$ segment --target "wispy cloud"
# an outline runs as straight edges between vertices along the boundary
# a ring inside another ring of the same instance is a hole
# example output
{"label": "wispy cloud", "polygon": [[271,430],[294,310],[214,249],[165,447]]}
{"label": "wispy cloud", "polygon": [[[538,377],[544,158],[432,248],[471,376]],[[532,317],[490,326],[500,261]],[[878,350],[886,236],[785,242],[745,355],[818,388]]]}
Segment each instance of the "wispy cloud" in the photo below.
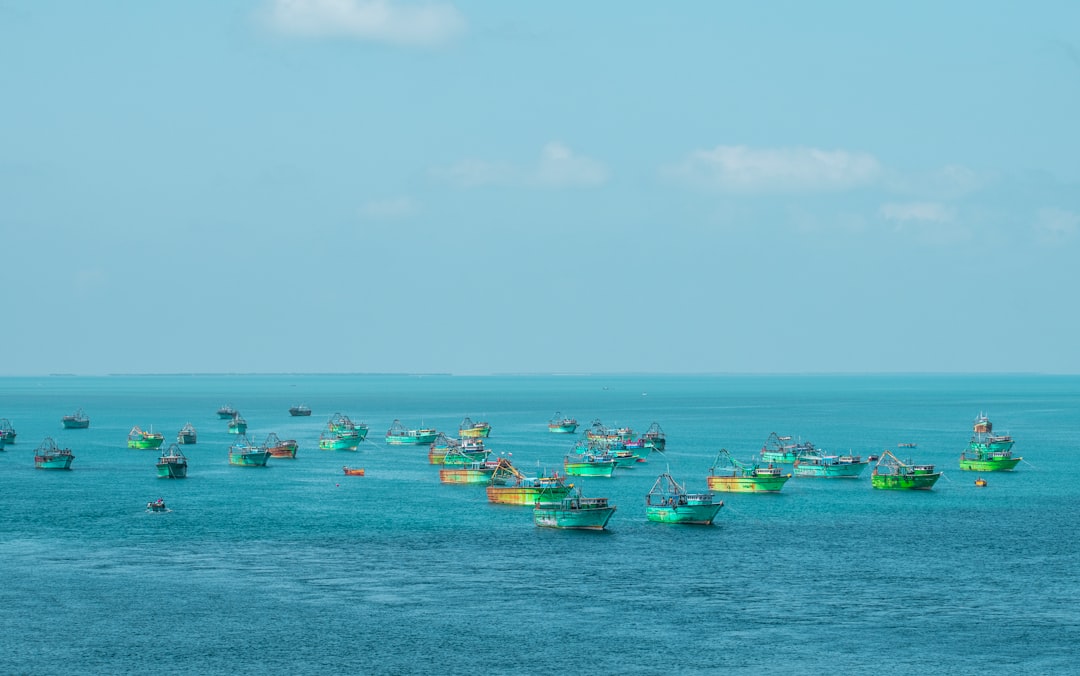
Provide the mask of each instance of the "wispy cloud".
{"label": "wispy cloud", "polygon": [[1033,226],[1039,243],[1054,244],[1063,242],[1072,238],[1080,228],[1080,213],[1054,208],[1044,208],[1039,211]]}
{"label": "wispy cloud", "polygon": [[881,206],[879,212],[882,217],[889,221],[901,224],[912,222],[944,223],[952,221],[955,215],[952,209],[939,203],[931,202],[912,202],[908,203],[888,203]]}
{"label": "wispy cloud", "polygon": [[493,185],[554,188],[565,187],[595,186],[605,183],[610,175],[606,166],[600,161],[576,153],[563,143],[551,142],[542,149],[539,159],[532,165],[516,165],[508,163],[473,159],[464,160],[449,167],[433,170],[436,176],[462,187],[476,187]]}
{"label": "wispy cloud", "polygon": [[713,149],[694,151],[680,163],[663,171],[670,176],[704,187],[737,193],[789,193],[835,191],[849,190],[871,184],[879,179],[882,169],[876,158],[866,153],[800,147],[792,148],[752,148],[744,146],[719,146]]}
{"label": "wispy cloud", "polygon": [[377,220],[397,220],[413,215],[417,210],[417,204],[411,199],[407,197],[400,197],[390,199],[369,201],[360,207],[360,215],[366,219]]}
{"label": "wispy cloud", "polygon": [[274,30],[287,35],[303,37],[340,37],[410,46],[435,46],[445,43],[463,33],[466,27],[466,20],[454,6],[444,3],[409,3],[386,0],[272,0],[265,15],[269,24]]}

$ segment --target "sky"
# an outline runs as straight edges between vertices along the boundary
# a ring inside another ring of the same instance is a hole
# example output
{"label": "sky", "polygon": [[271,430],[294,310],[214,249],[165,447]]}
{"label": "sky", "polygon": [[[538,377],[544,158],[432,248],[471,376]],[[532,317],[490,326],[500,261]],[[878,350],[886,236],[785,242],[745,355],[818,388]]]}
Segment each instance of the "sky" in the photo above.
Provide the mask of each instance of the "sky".
{"label": "sky", "polygon": [[1080,268],[1080,4],[1071,1],[997,2],[517,2],[368,0],[0,1],[0,313],[0,375],[147,373],[769,373],[996,372],[1079,373]]}

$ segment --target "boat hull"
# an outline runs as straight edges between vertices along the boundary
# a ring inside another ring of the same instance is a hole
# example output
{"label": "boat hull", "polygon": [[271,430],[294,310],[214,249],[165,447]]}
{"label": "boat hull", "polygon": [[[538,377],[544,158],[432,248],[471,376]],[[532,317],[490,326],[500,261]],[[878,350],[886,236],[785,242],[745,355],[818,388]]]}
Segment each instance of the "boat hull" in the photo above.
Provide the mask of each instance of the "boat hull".
{"label": "boat hull", "polygon": [[245,434],[247,430],[247,424],[240,424],[230,423],[228,426],[228,433],[238,435]]}
{"label": "boat hull", "polygon": [[549,425],[549,433],[566,434],[571,434],[575,433],[578,426],[578,424],[556,424],[552,425]]}
{"label": "boat hull", "polygon": [[653,522],[698,525],[711,525],[719,511],[723,506],[723,502],[711,504],[691,505],[655,505],[646,505],[646,515],[648,520]]}
{"label": "boat hull", "polygon": [[192,445],[196,444],[197,440],[197,436],[194,434],[178,434],[177,439],[177,443],[183,445]]}
{"label": "boat hull", "polygon": [[459,436],[463,438],[488,438],[490,433],[491,428],[490,427],[484,427],[470,428],[459,430]]}
{"label": "boat hull", "polygon": [[251,467],[263,467],[267,466],[268,459],[271,457],[269,451],[258,451],[243,453],[230,452],[229,457],[229,464],[234,466]]}
{"label": "boat hull", "polygon": [[430,433],[413,433],[398,435],[387,435],[384,442],[391,445],[425,445],[434,442],[439,433],[433,431]]}
{"label": "boat hull", "polygon": [[707,476],[707,484],[710,490],[725,492],[752,493],[776,493],[780,491],[791,475],[771,476],[714,476]]}
{"label": "boat hull", "polygon": [[337,438],[320,438],[319,445],[320,450],[336,450],[357,451],[360,441],[359,437],[342,437]]}
{"label": "boat hull", "polygon": [[153,437],[155,438],[131,439],[128,440],[128,448],[142,450],[151,450],[160,448],[164,441],[163,437]]}
{"label": "boat hull", "polygon": [[792,464],[798,459],[799,454],[792,452],[779,452],[761,451],[761,459],[762,463],[784,464]]}
{"label": "boat hull", "polygon": [[891,490],[930,490],[941,475],[940,472],[929,474],[889,475],[876,474],[872,476],[872,487],[876,489]]}
{"label": "boat hull", "polygon": [[858,478],[869,464],[868,462],[845,464],[826,464],[822,465],[814,464],[798,463],[793,467],[794,476],[799,477],[822,478]]}
{"label": "boat hull", "polygon": [[448,467],[439,471],[440,482],[446,484],[489,484],[494,472],[494,468],[486,469],[476,469],[460,467]]}
{"label": "boat hull", "polygon": [[612,477],[617,464],[615,460],[610,461],[590,462],[564,462],[564,469],[566,474],[572,476],[597,477]]}
{"label": "boat hull", "polygon": [[66,429],[85,429],[89,427],[89,419],[68,419],[66,418],[62,420],[63,427]]}
{"label": "boat hull", "polygon": [[971,459],[962,454],[959,465],[961,470],[982,472],[1011,471],[1023,459],[1020,457],[1013,457],[981,458],[975,457]]}
{"label": "boat hull", "polygon": [[187,472],[187,463],[177,463],[167,462],[157,464],[157,474],[159,478],[172,478],[170,479],[186,478]]}
{"label": "boat hull", "polygon": [[271,456],[277,458],[282,458],[295,459],[297,451],[297,446],[293,445],[283,445],[272,447],[267,449]]}
{"label": "boat hull", "polygon": [[57,455],[35,456],[35,468],[40,469],[70,470],[74,456],[69,454]]}
{"label": "boat hull", "polygon": [[561,504],[539,503],[534,507],[533,516],[535,525],[541,527],[564,529],[591,530],[603,530],[617,508],[613,506],[594,508],[566,509]]}
{"label": "boat hull", "polygon": [[527,486],[497,486],[489,485],[486,490],[489,502],[496,504],[502,504],[528,506],[534,506],[542,497],[548,500],[560,500],[567,497],[572,489],[572,485],[539,487]]}

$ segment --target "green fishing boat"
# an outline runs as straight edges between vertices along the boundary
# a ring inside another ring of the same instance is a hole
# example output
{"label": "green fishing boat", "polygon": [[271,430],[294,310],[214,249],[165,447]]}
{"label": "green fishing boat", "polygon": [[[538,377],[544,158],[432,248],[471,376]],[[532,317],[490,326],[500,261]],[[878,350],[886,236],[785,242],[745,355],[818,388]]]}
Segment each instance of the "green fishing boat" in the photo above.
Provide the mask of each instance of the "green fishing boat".
{"label": "green fishing boat", "polygon": [[780,436],[773,431],[763,446],[760,454],[762,463],[783,464],[792,464],[803,454],[814,450],[814,445],[810,442],[794,442],[791,436]]}
{"label": "green fishing boat", "polygon": [[967,449],[960,455],[960,469],[968,471],[988,472],[999,471],[1011,471],[1023,458],[1012,456],[1013,439],[1008,435],[993,435],[992,430],[992,424],[984,414],[980,413],[975,421],[973,437],[970,441]]}
{"label": "green fishing boat", "polygon": [[469,417],[465,417],[459,427],[459,437],[464,438],[488,438],[491,430],[491,425],[487,422],[473,422]]}
{"label": "green fishing boat", "polygon": [[385,438],[386,443],[392,445],[427,445],[432,443],[436,439],[439,434],[437,430],[429,428],[413,429],[407,429],[399,420],[395,419],[386,433]]}
{"label": "green fishing boat", "polygon": [[177,444],[171,444],[167,449],[160,457],[156,465],[157,471],[158,478],[186,478],[188,465],[186,457],[182,452]]}
{"label": "green fishing boat", "polygon": [[656,422],[653,422],[641,438],[646,448],[662,452],[666,449],[666,436],[664,432]]}
{"label": "green fishing boat", "polygon": [[5,444],[14,444],[17,434],[11,422],[5,418],[0,418],[0,439],[2,439]]}
{"label": "green fishing boat", "polygon": [[351,433],[347,432],[336,433],[329,430],[325,430],[320,434],[319,443],[319,450],[341,450],[356,451],[361,441],[358,433],[354,432]]}
{"label": "green fishing boat", "polygon": [[499,458],[498,460],[478,462],[467,464],[447,464],[439,470],[440,483],[448,484],[488,484],[492,483],[494,473],[501,465],[510,466],[509,460],[505,458]]}
{"label": "green fishing boat", "polygon": [[891,490],[930,490],[942,474],[934,471],[934,465],[926,464],[918,465],[901,461],[892,453],[886,450],[879,458],[871,477],[873,488]]}
{"label": "green fishing boat", "polygon": [[490,453],[485,447],[482,439],[475,438],[458,440],[449,438],[444,434],[440,433],[429,447],[428,460],[431,465],[439,465],[455,464],[462,465],[485,461]]}
{"label": "green fishing boat", "polygon": [[567,484],[562,476],[555,474],[550,476],[542,474],[536,477],[527,477],[511,465],[500,461],[486,490],[489,502],[496,504],[504,504],[534,506],[542,495],[549,500],[560,500],[566,497],[573,488],[573,484]]}
{"label": "green fishing boat", "polygon": [[713,491],[751,493],[778,493],[792,475],[782,473],[781,468],[771,463],[763,467],[755,463],[743,463],[737,460],[725,449],[720,449],[710,470],[710,474],[707,478],[708,488]]}
{"label": "green fishing boat", "polygon": [[143,431],[138,426],[134,426],[129,433],[128,438],[128,448],[146,450],[151,450],[158,449],[163,444],[164,438],[162,434],[151,431]]}
{"label": "green fishing boat", "polygon": [[90,420],[80,407],[73,413],[62,417],[62,424],[65,429],[84,429],[89,428]]}
{"label": "green fishing boat", "polygon": [[262,447],[251,444],[245,435],[241,435],[234,445],[229,447],[228,460],[230,465],[246,467],[266,467],[268,461],[271,456],[269,451]]}
{"label": "green fishing boat", "polygon": [[689,493],[667,473],[662,473],[657,479],[652,488],[646,496],[646,516],[649,521],[664,523],[711,525],[724,503],[716,500],[714,494],[709,492],[701,493]]}
{"label": "green fishing boat", "polygon": [[69,470],[74,458],[70,449],[62,449],[58,447],[54,440],[50,437],[46,437],[35,451],[34,461],[36,469],[50,469]]}
{"label": "green fishing boat", "polygon": [[236,412],[233,417],[229,422],[227,426],[227,430],[229,434],[241,435],[246,434],[248,426],[246,420],[241,416],[239,412]]}
{"label": "green fishing boat", "polygon": [[794,461],[793,466],[794,477],[839,478],[858,478],[869,464],[869,460],[853,455],[832,455],[815,449],[804,453]]}
{"label": "green fishing boat", "polygon": [[605,497],[597,498],[585,498],[577,488],[571,493],[560,498],[542,493],[538,498],[533,509],[534,524],[539,527],[582,530],[603,530],[616,510],[615,506],[609,504],[609,499]]}
{"label": "green fishing boat", "polygon": [[569,476],[611,477],[617,465],[617,460],[612,455],[601,455],[588,452],[584,453],[574,453],[564,457],[564,471]]}
{"label": "green fishing boat", "polygon": [[576,430],[578,426],[578,422],[575,418],[569,417],[563,417],[560,412],[556,412],[552,418],[548,423],[548,428],[550,433],[573,434]]}
{"label": "green fishing boat", "polygon": [[194,445],[197,441],[197,433],[195,427],[190,423],[186,423],[179,431],[177,437],[177,443],[184,445]]}
{"label": "green fishing boat", "polygon": [[336,433],[342,433],[356,437],[361,441],[365,440],[369,429],[366,423],[356,423],[350,419],[346,414],[336,413],[331,418],[328,424],[329,430]]}

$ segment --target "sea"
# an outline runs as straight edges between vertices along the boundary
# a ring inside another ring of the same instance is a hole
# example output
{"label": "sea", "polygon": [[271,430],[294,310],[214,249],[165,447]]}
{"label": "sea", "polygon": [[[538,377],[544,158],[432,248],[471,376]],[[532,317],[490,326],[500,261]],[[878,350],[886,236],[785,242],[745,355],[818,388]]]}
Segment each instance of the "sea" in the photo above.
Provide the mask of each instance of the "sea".
{"label": "sea", "polygon": [[[1037,375],[566,375],[153,375],[0,377],[0,411],[19,435],[0,455],[0,674],[534,674],[565,673],[775,674],[842,673],[1054,674],[1080,671],[1080,480],[1080,377]],[[655,421],[667,436],[667,450],[610,478],[577,478],[584,496],[606,496],[618,507],[605,532],[538,529],[528,508],[488,504],[483,486],[442,485],[424,446],[385,446],[384,433],[396,419],[409,428],[432,427],[454,436],[465,417],[493,425],[486,446],[528,473],[558,469],[579,436],[550,434],[546,424],[556,413],[577,418],[583,432],[593,421],[643,432]],[[888,450],[945,471],[932,491],[874,491],[868,475],[852,480],[792,478],[777,495],[719,494],[726,504],[711,527],[647,522],[643,500],[659,474],[667,471],[692,491],[701,491],[719,449],[750,462],[773,431],[836,452],[869,455]],[[1016,440],[1013,452],[1025,458],[1013,472],[985,474],[986,488],[957,465],[980,412]],[[296,459],[271,458],[267,468],[232,467],[226,459],[233,436],[215,411],[229,403],[247,420],[253,442],[273,433],[300,442]],[[182,447],[191,464],[186,480],[157,479],[157,452],[126,448],[132,426],[163,432],[168,446],[186,422],[198,428],[198,444]],[[318,450],[318,435],[335,412],[369,425],[369,437],[356,452]],[[71,471],[35,470],[33,451],[47,436],[74,452]],[[89,429],[62,430],[61,417],[81,407],[91,419]],[[172,511],[148,514],[145,504],[160,497]],[[290,405],[310,405],[312,417],[290,417]],[[343,475],[345,465],[366,469],[363,478]]]}

